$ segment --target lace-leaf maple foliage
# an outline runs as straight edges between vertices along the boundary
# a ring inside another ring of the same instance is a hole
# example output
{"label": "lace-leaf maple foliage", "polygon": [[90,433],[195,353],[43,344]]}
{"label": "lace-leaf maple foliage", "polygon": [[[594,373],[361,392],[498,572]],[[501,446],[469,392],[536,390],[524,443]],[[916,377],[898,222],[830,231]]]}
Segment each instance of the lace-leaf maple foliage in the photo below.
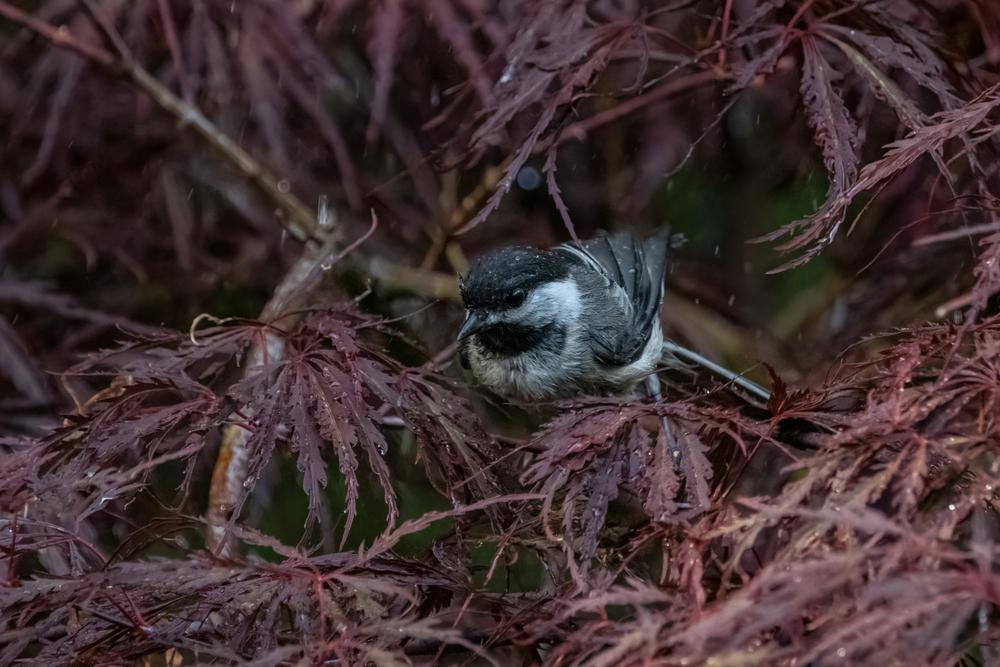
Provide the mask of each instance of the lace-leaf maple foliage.
{"label": "lace-leaf maple foliage", "polygon": [[[991,664],[997,660],[997,537],[1000,239],[996,175],[1000,25],[988,4],[971,0],[801,0],[478,2],[459,0],[44,1],[23,6],[0,0],[0,123],[6,139],[0,179],[0,663],[407,664],[479,660],[497,664]],[[471,255],[500,243],[548,243],[608,227],[646,231],[668,222],[693,238],[667,281],[666,332],[735,359],[766,358],[774,392],[766,407],[677,367],[666,370],[668,398],[591,397],[523,410],[485,398],[451,366],[449,346],[460,317],[454,278]],[[271,310],[300,256],[332,242],[306,205],[328,196],[339,239],[362,239],[332,261],[305,306]],[[213,464],[243,457],[238,492],[220,527],[210,504]],[[669,461],[665,417],[682,457]],[[226,448],[231,432],[241,433],[242,450]]]}

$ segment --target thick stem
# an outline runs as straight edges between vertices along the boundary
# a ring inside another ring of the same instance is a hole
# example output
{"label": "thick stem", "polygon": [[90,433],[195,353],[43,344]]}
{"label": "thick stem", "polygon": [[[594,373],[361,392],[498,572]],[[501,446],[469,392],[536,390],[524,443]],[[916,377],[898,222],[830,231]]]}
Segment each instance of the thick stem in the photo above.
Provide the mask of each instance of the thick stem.
{"label": "thick stem", "polygon": [[[252,433],[240,424],[229,424],[224,428],[211,482],[207,512],[208,530],[208,547],[217,554],[224,556],[230,555],[232,547],[228,528],[235,512],[246,494],[244,483],[247,478],[251,454],[248,446]],[[334,252],[333,244],[327,244],[320,248],[309,247],[285,277],[261,313],[261,320],[268,321],[283,313],[296,310],[305,303],[316,288],[324,271]],[[258,373],[265,367],[280,362],[286,353],[284,339],[275,334],[267,333],[261,341],[251,346],[243,373],[245,378]],[[290,315],[282,319],[282,325],[293,326],[302,316]],[[252,412],[243,411],[249,420],[253,418]]]}
{"label": "thick stem", "polygon": [[[227,536],[229,524],[245,492],[244,481],[247,477],[251,453],[248,445],[252,432],[240,425],[229,423],[224,429],[211,481],[208,506],[206,516],[208,525],[207,545],[210,550],[223,557],[231,555],[232,542]],[[243,376],[247,377],[258,373],[265,365],[279,361],[284,357],[285,348],[283,339],[269,333],[262,344],[253,345],[248,356],[248,360]],[[252,410],[246,418],[253,419]]]}
{"label": "thick stem", "polygon": [[[232,550],[229,527],[247,491],[243,484],[247,480],[251,454],[248,446],[252,433],[241,425],[229,424],[224,428],[211,482],[207,512],[208,531],[207,540],[209,549],[221,556],[230,555]],[[322,245],[309,244],[301,257],[283,279],[259,316],[262,321],[270,321],[283,314],[296,311],[305,305],[320,283],[323,275],[343,254],[336,254],[338,244],[332,240]],[[249,377],[282,360],[286,351],[284,340],[276,334],[266,333],[263,339],[251,346],[243,373],[243,377]],[[331,226],[324,198],[320,204],[319,224],[323,227]],[[286,315],[281,319],[284,326],[294,326],[302,315]],[[244,410],[248,419],[253,419],[252,411]]]}

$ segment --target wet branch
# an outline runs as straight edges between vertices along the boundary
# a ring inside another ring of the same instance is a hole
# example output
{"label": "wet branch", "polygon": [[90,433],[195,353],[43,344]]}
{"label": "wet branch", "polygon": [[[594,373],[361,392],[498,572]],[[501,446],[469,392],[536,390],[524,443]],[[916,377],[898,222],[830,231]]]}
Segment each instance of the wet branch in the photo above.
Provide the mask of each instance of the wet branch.
{"label": "wet branch", "polygon": [[[229,424],[224,428],[210,486],[207,514],[208,528],[207,540],[209,549],[222,556],[231,555],[230,527],[239,514],[239,506],[247,494],[244,483],[247,478],[251,453],[248,447],[252,432],[238,424]],[[283,315],[282,322],[285,326],[292,326],[302,318],[301,314],[284,315],[299,312],[320,284],[324,273],[356,246],[357,241],[338,253],[338,242],[330,240],[322,244],[308,243],[301,257],[285,276],[261,312],[260,319],[266,322]],[[281,362],[285,355],[284,339],[267,331],[262,339],[251,346],[243,373],[244,378],[257,374],[267,366]],[[335,224],[323,197],[319,207],[318,223],[321,230],[332,229]],[[252,409],[244,408],[244,414],[253,419]],[[372,229],[377,224],[373,214]]]}

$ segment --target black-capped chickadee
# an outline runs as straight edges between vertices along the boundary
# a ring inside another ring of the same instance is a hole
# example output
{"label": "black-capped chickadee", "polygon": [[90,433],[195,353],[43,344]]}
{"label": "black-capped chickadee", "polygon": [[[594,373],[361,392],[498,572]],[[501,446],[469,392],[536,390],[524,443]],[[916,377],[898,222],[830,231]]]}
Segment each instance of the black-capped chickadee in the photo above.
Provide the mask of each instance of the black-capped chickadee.
{"label": "black-capped chickadee", "polygon": [[548,250],[517,246],[500,248],[476,259],[461,283],[461,294],[468,315],[459,333],[461,363],[485,386],[504,397],[528,401],[571,397],[583,393],[626,393],[644,379],[652,395],[659,397],[659,383],[654,372],[665,352],[702,365],[766,399],[769,394],[759,386],[670,341],[664,341],[659,314],[671,247],[678,245],[681,239],[665,230],[640,242],[628,233],[601,234],[587,241],[560,244]]}

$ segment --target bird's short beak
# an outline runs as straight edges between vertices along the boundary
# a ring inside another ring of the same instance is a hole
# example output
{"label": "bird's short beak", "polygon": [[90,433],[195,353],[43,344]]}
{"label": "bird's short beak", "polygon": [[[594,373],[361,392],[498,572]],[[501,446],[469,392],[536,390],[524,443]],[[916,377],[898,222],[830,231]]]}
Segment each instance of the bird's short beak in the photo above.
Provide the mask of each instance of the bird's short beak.
{"label": "bird's short beak", "polygon": [[479,317],[476,313],[470,311],[458,334],[457,340],[462,340],[479,331],[484,327],[485,321]]}

